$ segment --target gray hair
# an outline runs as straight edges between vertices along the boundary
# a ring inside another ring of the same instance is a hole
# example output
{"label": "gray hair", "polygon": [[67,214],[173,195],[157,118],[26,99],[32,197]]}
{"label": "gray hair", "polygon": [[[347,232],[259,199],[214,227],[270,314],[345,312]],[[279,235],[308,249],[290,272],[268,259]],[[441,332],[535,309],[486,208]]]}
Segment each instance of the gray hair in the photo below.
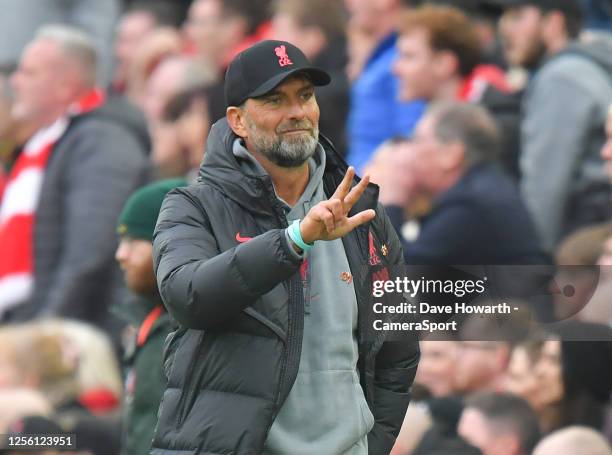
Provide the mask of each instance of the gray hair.
{"label": "gray hair", "polygon": [[493,118],[485,108],[475,104],[454,102],[436,103],[428,109],[427,114],[433,116],[434,122],[434,135],[441,143],[449,143],[458,142],[464,145],[465,151],[465,163],[468,168],[485,161],[491,161],[497,158],[501,144],[499,130]]}
{"label": "gray hair", "polygon": [[95,44],[91,37],[83,31],[77,28],[58,24],[42,26],[37,32],[35,38],[37,40],[48,40],[58,44],[68,58],[78,65],[84,84],[94,86],[96,83],[96,77],[98,62],[98,52]]}

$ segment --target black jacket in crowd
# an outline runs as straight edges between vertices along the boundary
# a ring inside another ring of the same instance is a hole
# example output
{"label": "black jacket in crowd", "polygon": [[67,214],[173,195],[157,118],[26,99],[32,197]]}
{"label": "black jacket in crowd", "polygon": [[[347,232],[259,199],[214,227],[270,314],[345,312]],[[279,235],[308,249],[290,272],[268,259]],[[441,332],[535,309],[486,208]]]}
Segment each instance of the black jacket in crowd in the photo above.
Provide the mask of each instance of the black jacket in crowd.
{"label": "black jacket in crowd", "polygon": [[[154,238],[155,269],[162,297],[169,311],[182,327],[167,340],[164,367],[169,381],[160,408],[152,454],[261,454],[270,427],[293,386],[299,367],[304,319],[303,289],[299,271],[301,262],[292,254],[284,232],[286,218],[269,177],[254,177],[243,174],[232,152],[232,144],[236,138],[223,118],[211,130],[198,184],[171,191],[162,206]],[[352,212],[375,208],[378,216],[370,223],[362,226],[342,238],[353,278],[359,311],[358,334],[359,358],[358,367],[363,391],[376,422],[368,437],[369,454],[388,454],[400,429],[408,403],[419,356],[416,338],[404,342],[388,341],[367,322],[368,307],[373,306],[372,273],[402,269],[402,248],[393,228],[377,200],[377,187],[370,185]],[[327,154],[324,184],[326,194],[331,195],[344,176],[347,167],[326,139],[320,138]],[[374,253],[369,246],[369,234],[374,240]]]}

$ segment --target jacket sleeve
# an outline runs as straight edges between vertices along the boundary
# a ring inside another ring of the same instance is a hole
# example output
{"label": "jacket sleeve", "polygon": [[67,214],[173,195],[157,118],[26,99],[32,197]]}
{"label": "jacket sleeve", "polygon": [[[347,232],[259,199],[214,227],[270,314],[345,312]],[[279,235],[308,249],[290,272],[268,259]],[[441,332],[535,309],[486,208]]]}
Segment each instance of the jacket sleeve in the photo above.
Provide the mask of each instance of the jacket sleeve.
{"label": "jacket sleeve", "polygon": [[[410,391],[415,376],[420,355],[418,340],[416,334],[406,334],[402,341],[385,341],[376,357],[373,398],[373,413],[375,420],[374,426],[368,435],[368,451],[370,455],[388,455],[394,444],[403,422],[410,399]],[[404,272],[404,262],[402,248],[398,237],[388,218],[379,205],[376,218],[380,221],[390,256],[389,261],[400,274]]]}
{"label": "jacket sleeve", "polygon": [[521,190],[540,235],[545,248],[550,251],[554,248],[561,234],[564,212],[572,182],[588,148],[588,135],[592,133],[594,119],[600,115],[596,100],[578,84],[567,75],[545,72],[533,81],[533,86],[527,93],[525,115],[521,130],[522,151],[520,163],[522,175]]}
{"label": "jacket sleeve", "polygon": [[154,237],[154,261],[159,290],[163,300],[172,316],[184,327],[195,329],[214,329],[249,305],[297,272],[301,261],[299,257],[291,252],[283,229],[274,229],[226,251],[220,251],[209,221],[200,204],[182,188],[170,192],[162,205]]}
{"label": "jacket sleeve", "polygon": [[[42,316],[59,316],[94,320],[106,313],[107,307],[100,307],[102,296],[109,295],[109,282],[118,269],[114,258],[117,240],[115,231],[117,219],[125,201],[134,189],[143,182],[146,172],[146,158],[139,144],[128,131],[119,126],[106,121],[83,120],[74,133],[58,146],[69,150],[70,155],[61,183],[61,202],[64,215],[62,229],[62,249],[54,278],[41,311]],[[51,227],[41,226],[41,242],[45,239],[44,230]]]}

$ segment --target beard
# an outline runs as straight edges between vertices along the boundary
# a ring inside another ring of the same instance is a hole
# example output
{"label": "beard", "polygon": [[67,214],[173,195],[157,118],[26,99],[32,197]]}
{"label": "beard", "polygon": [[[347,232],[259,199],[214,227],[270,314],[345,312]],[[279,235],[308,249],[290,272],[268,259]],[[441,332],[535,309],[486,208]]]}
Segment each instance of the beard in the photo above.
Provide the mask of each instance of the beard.
{"label": "beard", "polygon": [[[275,135],[269,135],[261,131],[250,118],[247,118],[247,123],[250,130],[250,137],[252,145],[256,151],[278,166],[285,168],[292,168],[300,166],[313,156],[317,148],[319,133],[318,127],[307,120],[289,122],[280,126],[277,130]],[[302,129],[307,130],[302,133],[293,137],[283,137],[283,133],[298,129]]]}

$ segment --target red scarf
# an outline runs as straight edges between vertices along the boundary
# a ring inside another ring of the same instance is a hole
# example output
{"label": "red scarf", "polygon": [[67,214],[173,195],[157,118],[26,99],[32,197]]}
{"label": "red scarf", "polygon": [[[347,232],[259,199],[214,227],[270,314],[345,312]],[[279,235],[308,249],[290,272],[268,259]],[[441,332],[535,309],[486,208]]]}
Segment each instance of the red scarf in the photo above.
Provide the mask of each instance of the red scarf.
{"label": "red scarf", "polygon": [[33,236],[36,210],[48,160],[56,143],[65,133],[72,118],[88,112],[102,105],[104,101],[104,95],[100,90],[94,89],[87,93],[70,107],[65,115],[56,120],[53,124],[38,131],[28,140],[9,175],[0,204],[0,314],[8,308],[27,300],[31,295],[33,287]]}

